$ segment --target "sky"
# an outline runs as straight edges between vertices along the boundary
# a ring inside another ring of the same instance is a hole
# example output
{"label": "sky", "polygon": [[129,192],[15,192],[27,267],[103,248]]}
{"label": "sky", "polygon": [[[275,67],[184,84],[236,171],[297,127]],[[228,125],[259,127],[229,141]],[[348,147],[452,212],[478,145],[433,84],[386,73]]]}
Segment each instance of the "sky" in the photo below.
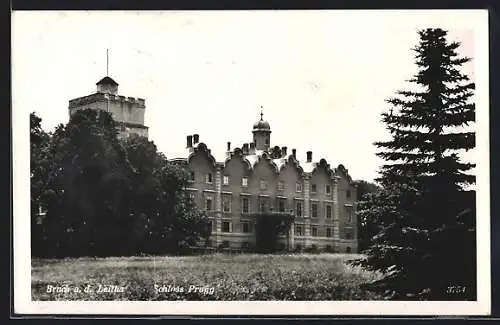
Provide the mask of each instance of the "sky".
{"label": "sky", "polygon": [[[145,125],[149,127],[149,137],[169,159],[185,156],[186,135],[198,133],[219,162],[223,160],[227,141],[231,141],[233,147],[252,141],[252,125],[260,118],[261,106],[265,118],[271,125],[271,144],[297,149],[298,160],[305,160],[307,150],[312,151],[314,162],[324,157],[333,168],[343,163],[353,179],[374,180],[383,161],[374,155],[377,150],[372,142],[388,139],[388,134],[380,121],[381,113],[391,108],[384,100],[410,85],[406,82],[416,71],[412,49],[418,42],[417,31],[422,28],[439,27],[449,30],[448,40],[461,42],[459,53],[474,59],[462,69],[474,81],[479,56],[477,39],[479,22],[486,16],[483,11],[322,11],[127,12],[14,12],[12,16],[12,54],[13,110],[27,115],[32,111],[41,117],[44,129],[51,131],[58,123],[68,123],[68,100],[95,92],[95,83],[106,75],[106,49],[109,49],[109,75],[119,83],[119,95],[146,99]],[[474,161],[473,151],[466,156]]]}

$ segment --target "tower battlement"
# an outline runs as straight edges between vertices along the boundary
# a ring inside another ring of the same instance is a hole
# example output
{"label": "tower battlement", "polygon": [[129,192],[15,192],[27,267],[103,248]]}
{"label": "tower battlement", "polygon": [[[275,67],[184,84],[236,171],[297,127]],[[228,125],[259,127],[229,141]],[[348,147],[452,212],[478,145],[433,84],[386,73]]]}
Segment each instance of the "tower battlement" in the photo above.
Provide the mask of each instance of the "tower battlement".
{"label": "tower battlement", "polygon": [[145,109],[145,99],[136,97],[128,97],[126,96],[101,93],[98,92],[93,94],[73,99],[69,101],[69,108],[79,107],[86,104],[93,103],[97,101],[101,101],[105,102],[108,100],[114,102],[122,103],[133,104],[137,105],[137,107]]}
{"label": "tower battlement", "polygon": [[145,99],[136,97],[125,96],[117,94],[119,84],[107,76],[97,83],[97,88],[95,93],[69,100],[69,112],[70,116],[79,110],[89,109],[106,111],[110,113],[115,121],[123,127],[121,133],[127,135],[131,133],[135,133],[148,138],[148,128],[144,125],[145,103]]}

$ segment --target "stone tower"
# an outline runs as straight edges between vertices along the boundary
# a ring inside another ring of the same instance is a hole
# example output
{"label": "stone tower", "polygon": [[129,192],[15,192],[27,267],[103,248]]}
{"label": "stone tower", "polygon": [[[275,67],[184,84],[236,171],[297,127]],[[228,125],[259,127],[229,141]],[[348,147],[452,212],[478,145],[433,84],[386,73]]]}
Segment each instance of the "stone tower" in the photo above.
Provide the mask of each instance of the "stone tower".
{"label": "stone tower", "polygon": [[119,136],[123,137],[132,134],[137,134],[141,136],[148,137],[148,127],[144,126],[145,100],[141,98],[127,97],[118,95],[118,83],[108,76],[106,76],[96,83],[97,88],[95,93],[85,96],[69,100],[69,112],[70,116],[79,110],[86,109],[104,110],[110,113],[119,126]]}

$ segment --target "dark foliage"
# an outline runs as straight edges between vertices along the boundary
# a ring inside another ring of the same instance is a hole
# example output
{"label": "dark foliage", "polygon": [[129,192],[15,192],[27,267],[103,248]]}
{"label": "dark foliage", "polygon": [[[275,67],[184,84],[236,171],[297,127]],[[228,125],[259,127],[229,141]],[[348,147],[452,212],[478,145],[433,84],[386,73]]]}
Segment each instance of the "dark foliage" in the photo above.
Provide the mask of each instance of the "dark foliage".
{"label": "dark foliage", "polygon": [[384,186],[381,191],[367,195],[359,206],[360,217],[377,225],[378,229],[367,252],[367,257],[353,262],[368,269],[382,272],[385,276],[382,280],[369,284],[368,288],[378,290],[393,299],[466,300],[475,300],[476,295],[475,214],[475,191],[467,191],[467,186],[474,183],[475,177],[467,173],[475,165],[461,161],[458,155],[460,151],[472,149],[475,145],[475,134],[466,128],[475,118],[475,105],[470,101],[474,88],[468,77],[460,72],[459,67],[470,59],[459,57],[456,51],[460,43],[446,41],[447,32],[440,29],[427,29],[419,32],[420,42],[415,49],[418,72],[410,81],[414,86],[411,91],[398,91],[398,97],[387,100],[392,106],[390,113],[384,113],[382,119],[393,137],[391,141],[375,143],[382,150],[377,154],[388,162],[382,167],[379,182]]}
{"label": "dark foliage", "polygon": [[286,249],[284,247],[280,247],[278,242],[279,236],[287,234],[293,220],[293,216],[284,214],[258,214],[256,217],[255,231],[256,235],[256,246],[255,248],[257,253],[272,253]]}
{"label": "dark foliage", "polygon": [[[200,237],[206,236],[208,229],[206,218],[199,212],[183,190],[187,179],[184,171],[170,164],[162,154],[158,153],[154,144],[145,138],[135,136],[122,140],[118,140],[115,122],[107,112],[91,110],[83,110],[73,114],[68,124],[58,126],[52,134],[44,134],[40,129],[40,119],[32,113],[32,152],[32,220],[32,252],[34,256],[96,256],[129,255],[152,253],[179,253],[187,247],[194,245]],[[45,211],[41,216],[38,212],[37,206],[43,207]]]}
{"label": "dark foliage", "polygon": [[[358,227],[358,248],[360,252],[364,251],[369,247],[371,238],[378,233],[378,226],[374,219],[370,219],[363,215],[357,217]],[[357,196],[356,201],[360,202],[366,199],[368,194],[377,192],[381,188],[376,184],[361,180],[354,181],[357,188]]]}

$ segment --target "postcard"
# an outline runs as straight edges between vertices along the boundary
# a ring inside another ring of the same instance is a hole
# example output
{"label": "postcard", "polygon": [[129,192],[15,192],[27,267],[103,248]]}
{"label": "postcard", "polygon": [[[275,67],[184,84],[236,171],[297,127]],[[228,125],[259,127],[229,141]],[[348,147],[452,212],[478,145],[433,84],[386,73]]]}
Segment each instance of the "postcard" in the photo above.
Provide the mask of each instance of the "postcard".
{"label": "postcard", "polygon": [[490,275],[488,14],[486,10],[292,10],[253,11],[13,11],[12,15],[12,47],[14,312],[18,314],[105,315],[486,315],[490,314]]}

